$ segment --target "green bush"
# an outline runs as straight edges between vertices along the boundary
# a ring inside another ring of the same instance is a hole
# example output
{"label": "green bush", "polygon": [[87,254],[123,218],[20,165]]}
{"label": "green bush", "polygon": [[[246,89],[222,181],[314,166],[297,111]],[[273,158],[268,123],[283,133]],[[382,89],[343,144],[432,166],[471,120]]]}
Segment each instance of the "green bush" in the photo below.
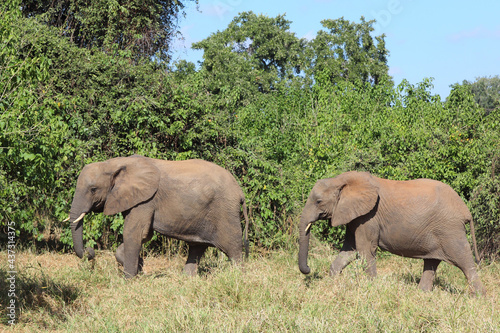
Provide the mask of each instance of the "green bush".
{"label": "green bush", "polygon": [[478,246],[481,251],[480,256],[492,259],[500,257],[500,179],[499,175],[500,169],[500,162],[497,154],[492,163],[491,174],[482,175],[479,183],[472,193],[471,199],[469,202],[469,206],[473,215],[476,230],[476,237],[478,241]]}
{"label": "green bush", "polygon": [[[131,58],[130,52],[107,53],[97,48],[79,48],[55,29],[32,18],[22,18],[19,14],[0,17],[0,222],[0,227],[5,230],[7,221],[14,221],[20,239],[27,244],[50,242],[60,248],[70,248],[72,242],[68,226],[60,221],[67,217],[78,174],[85,164],[118,156],[141,154],[149,157],[175,160],[198,158],[214,161],[234,174],[245,192],[251,223],[250,236],[256,246],[271,248],[295,248],[299,215],[313,185],[320,178],[333,177],[348,170],[363,170],[385,178],[404,180],[423,177],[436,179],[451,185],[468,204],[474,215],[480,248],[485,256],[498,254],[498,184],[497,175],[500,110],[485,110],[476,104],[470,84],[454,85],[446,101],[432,93],[432,79],[425,79],[414,86],[405,80],[396,87],[389,77],[383,36],[371,37],[371,21],[352,25],[343,19],[324,21],[330,30],[320,34],[321,40],[308,42],[297,38],[289,29],[291,24],[281,16],[274,19],[251,13],[240,14],[224,32],[218,32],[195,46],[204,50],[204,61],[199,69],[185,61],[169,64]],[[115,248],[122,239],[123,218],[93,214],[86,218],[84,237],[92,247]],[[339,248],[345,231],[341,228],[331,229],[326,221],[313,226],[313,234]],[[345,69],[336,55],[348,42],[353,66]],[[156,236],[149,245],[152,249],[164,246],[164,239]],[[376,66],[363,67],[362,62],[377,57]],[[367,54],[363,49],[364,42],[372,45]]]}

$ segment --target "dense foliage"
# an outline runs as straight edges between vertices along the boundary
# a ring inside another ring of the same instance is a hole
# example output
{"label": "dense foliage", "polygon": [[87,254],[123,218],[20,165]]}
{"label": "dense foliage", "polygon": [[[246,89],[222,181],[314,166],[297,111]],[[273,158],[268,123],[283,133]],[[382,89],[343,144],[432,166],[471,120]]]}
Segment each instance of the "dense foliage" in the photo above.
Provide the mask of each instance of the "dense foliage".
{"label": "dense foliage", "polygon": [[465,80],[463,81],[463,85],[467,85],[471,87],[473,93],[476,101],[479,105],[488,111],[493,110],[500,107],[500,76],[497,75],[493,77],[483,77],[477,78],[476,82],[472,82]]}
{"label": "dense foliage", "polygon": [[187,3],[191,1],[197,3],[197,0],[130,0],[124,1],[102,0],[21,0],[22,13],[26,17],[36,17],[48,25],[56,28],[60,36],[65,36],[79,47],[83,47],[88,49],[97,48],[109,54],[122,51],[121,55],[126,54],[132,59],[136,60],[156,57],[161,60],[168,60],[169,46],[177,32],[177,26],[178,18]]}
{"label": "dense foliage", "polygon": [[[296,222],[310,190],[317,179],[334,176],[347,170],[365,170],[390,179],[434,178],[450,184],[470,206],[476,222],[476,233],[485,256],[499,254],[499,160],[500,108],[485,109],[477,104],[470,84],[455,85],[445,102],[432,93],[432,79],[425,79],[416,85],[405,81],[395,87],[389,74],[384,36],[372,36],[373,21],[350,22],[344,19],[322,21],[325,28],[311,41],[297,38],[284,16],[272,18],[250,12],[239,14],[227,28],[194,45],[205,52],[200,69],[185,60],[171,65],[150,57],[150,51],[112,52],[104,45],[122,47],[113,34],[124,32],[119,24],[97,34],[92,45],[71,37],[71,29],[61,33],[60,26],[49,23],[59,5],[72,6],[79,1],[46,2],[56,7],[41,14],[33,8],[25,18],[16,6],[0,20],[0,227],[5,228],[7,221],[14,221],[21,240],[28,243],[50,241],[59,246],[71,247],[69,227],[61,222],[67,215],[79,171],[87,163],[136,153],[151,157],[169,159],[201,158],[213,161],[231,171],[244,189],[252,223],[251,238],[255,245],[271,248],[295,246]],[[85,237],[91,246],[114,247],[120,239],[124,219],[96,214],[86,218]],[[326,222],[313,227],[315,235],[338,245],[344,230],[328,228]],[[150,1],[177,13],[181,2]],[[89,12],[85,20],[102,19]]]}

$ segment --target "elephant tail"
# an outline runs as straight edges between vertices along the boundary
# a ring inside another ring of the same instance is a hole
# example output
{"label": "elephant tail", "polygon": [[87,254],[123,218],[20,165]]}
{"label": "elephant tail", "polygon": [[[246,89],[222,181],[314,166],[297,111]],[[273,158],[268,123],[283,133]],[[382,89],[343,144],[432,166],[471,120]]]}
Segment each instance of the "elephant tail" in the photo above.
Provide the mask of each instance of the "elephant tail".
{"label": "elephant tail", "polygon": [[479,264],[481,260],[481,259],[478,252],[476,239],[475,234],[474,224],[473,219],[470,219],[470,226],[471,236],[473,243],[475,255],[476,263]]}
{"label": "elephant tail", "polygon": [[247,212],[247,208],[244,195],[242,195],[241,201],[243,214],[245,221],[244,239],[245,253],[245,258],[248,259],[249,255],[249,247],[248,234],[249,220]]}

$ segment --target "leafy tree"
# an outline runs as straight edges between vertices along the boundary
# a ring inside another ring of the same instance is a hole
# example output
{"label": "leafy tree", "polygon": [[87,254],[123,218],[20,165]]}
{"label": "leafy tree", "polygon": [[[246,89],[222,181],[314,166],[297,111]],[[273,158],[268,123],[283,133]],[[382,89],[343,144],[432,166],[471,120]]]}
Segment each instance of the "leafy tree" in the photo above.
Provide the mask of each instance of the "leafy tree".
{"label": "leafy tree", "polygon": [[105,0],[92,1],[88,0],[23,0],[21,5],[24,16],[41,18],[50,26],[57,27],[62,36],[68,37],[71,41],[80,47],[89,49],[95,47],[110,53],[114,53],[118,51],[129,51],[132,59],[136,60],[154,57],[159,60],[169,60],[169,46],[172,39],[177,33],[178,16],[182,15],[186,3],[198,0],[129,0],[125,1]]}
{"label": "leafy tree", "polygon": [[496,76],[492,77],[483,77],[477,78],[475,82],[471,82],[464,80],[462,84],[470,86],[476,102],[477,103],[488,112],[500,107],[500,76]]}
{"label": "leafy tree", "polygon": [[279,15],[275,18],[270,18],[263,15],[257,15],[251,12],[245,12],[236,17],[226,30],[223,32],[232,43],[234,50],[238,53],[244,53],[257,60],[258,68],[265,72],[272,72],[282,78],[289,78],[300,72],[303,59],[301,57],[305,43],[305,39],[298,39],[294,33],[290,32],[290,25],[291,21],[286,20],[284,15]]}
{"label": "leafy tree", "polygon": [[269,92],[276,88],[280,81],[291,79],[302,70],[304,63],[303,53],[305,46],[305,40],[297,38],[294,33],[290,32],[290,21],[286,20],[283,15],[279,15],[275,18],[270,18],[263,15],[257,15],[252,12],[244,12],[235,18],[224,31],[215,33],[203,41],[193,44],[193,48],[204,50],[203,61],[203,69],[207,76],[210,91],[217,93],[221,90],[231,88],[235,94],[239,94],[242,100],[247,100],[258,92]]}
{"label": "leafy tree", "polygon": [[387,60],[389,52],[385,47],[384,35],[372,37],[370,33],[374,31],[373,24],[376,21],[365,21],[363,16],[360,23],[351,22],[342,18],[334,20],[330,19],[321,21],[322,25],[329,30],[320,30],[317,35],[311,43],[310,57],[312,74],[316,77],[326,74],[332,82],[339,82],[339,80],[347,80],[351,82],[368,82],[372,84],[377,84],[384,80],[389,80]]}
{"label": "leafy tree", "polygon": [[[204,101],[193,98],[199,90],[199,73],[182,76],[182,82],[152,62],[133,64],[127,58],[79,48],[65,38],[61,38],[53,28],[41,24],[36,20],[2,14],[0,49],[0,162],[0,226],[12,220],[25,240],[50,240],[53,234],[62,244],[69,244],[71,240],[67,228],[59,222],[66,217],[77,175],[84,164],[117,156],[138,153],[153,157],[175,159],[210,156],[204,153],[219,143],[205,115]],[[119,235],[120,219],[110,224],[111,219],[100,216],[87,225],[86,238],[101,239],[102,246],[113,245]]]}
{"label": "leafy tree", "polygon": [[[16,222],[16,231],[26,230],[37,236],[42,229],[33,220],[33,206],[40,206],[38,212],[43,215],[47,204],[52,204],[53,184],[57,182],[54,171],[60,170],[62,164],[55,158],[64,143],[64,133],[68,126],[62,121],[61,104],[47,96],[47,83],[50,79],[49,69],[52,62],[50,58],[39,52],[32,42],[38,41],[38,35],[30,35],[38,29],[36,22],[25,22],[20,26],[19,4],[12,0],[13,5],[10,10],[3,8],[0,17],[0,207],[1,226],[6,221]],[[39,193],[32,199],[33,192]]]}
{"label": "leafy tree", "polygon": [[219,133],[231,139],[231,147],[223,150],[231,155],[225,157],[236,162],[231,167],[245,185],[250,209],[250,214],[255,226],[255,237],[261,245],[268,246],[283,245],[283,239],[290,236],[291,228],[282,228],[282,224],[291,225],[288,215],[295,207],[289,199],[292,194],[284,165],[294,152],[294,134],[292,129],[297,129],[294,124],[302,121],[296,110],[289,107],[293,100],[300,104],[299,97],[304,97],[303,92],[307,92],[310,82],[300,74],[304,72],[306,41],[298,38],[290,30],[290,22],[282,15],[272,18],[246,11],[237,16],[224,31],[213,34],[206,39],[192,46],[204,50],[202,67],[200,71],[204,76],[207,91],[213,96],[212,100],[216,103],[211,111],[217,119]]}

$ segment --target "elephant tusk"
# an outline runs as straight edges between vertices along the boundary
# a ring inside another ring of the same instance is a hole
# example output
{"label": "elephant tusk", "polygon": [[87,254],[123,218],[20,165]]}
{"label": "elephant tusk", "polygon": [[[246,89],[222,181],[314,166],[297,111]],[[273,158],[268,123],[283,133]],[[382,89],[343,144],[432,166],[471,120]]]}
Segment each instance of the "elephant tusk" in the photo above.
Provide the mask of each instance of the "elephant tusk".
{"label": "elephant tusk", "polygon": [[66,217],[66,219],[62,221],[63,223],[69,221],[70,220],[70,216],[69,215],[67,219]]}
{"label": "elephant tusk", "polygon": [[77,223],[78,222],[82,219],[83,219],[83,218],[86,214],[87,213],[83,213],[74,221],[73,222],[73,223]]}
{"label": "elephant tusk", "polygon": [[305,232],[306,234],[311,227],[312,225],[312,222],[310,222],[306,227]]}

